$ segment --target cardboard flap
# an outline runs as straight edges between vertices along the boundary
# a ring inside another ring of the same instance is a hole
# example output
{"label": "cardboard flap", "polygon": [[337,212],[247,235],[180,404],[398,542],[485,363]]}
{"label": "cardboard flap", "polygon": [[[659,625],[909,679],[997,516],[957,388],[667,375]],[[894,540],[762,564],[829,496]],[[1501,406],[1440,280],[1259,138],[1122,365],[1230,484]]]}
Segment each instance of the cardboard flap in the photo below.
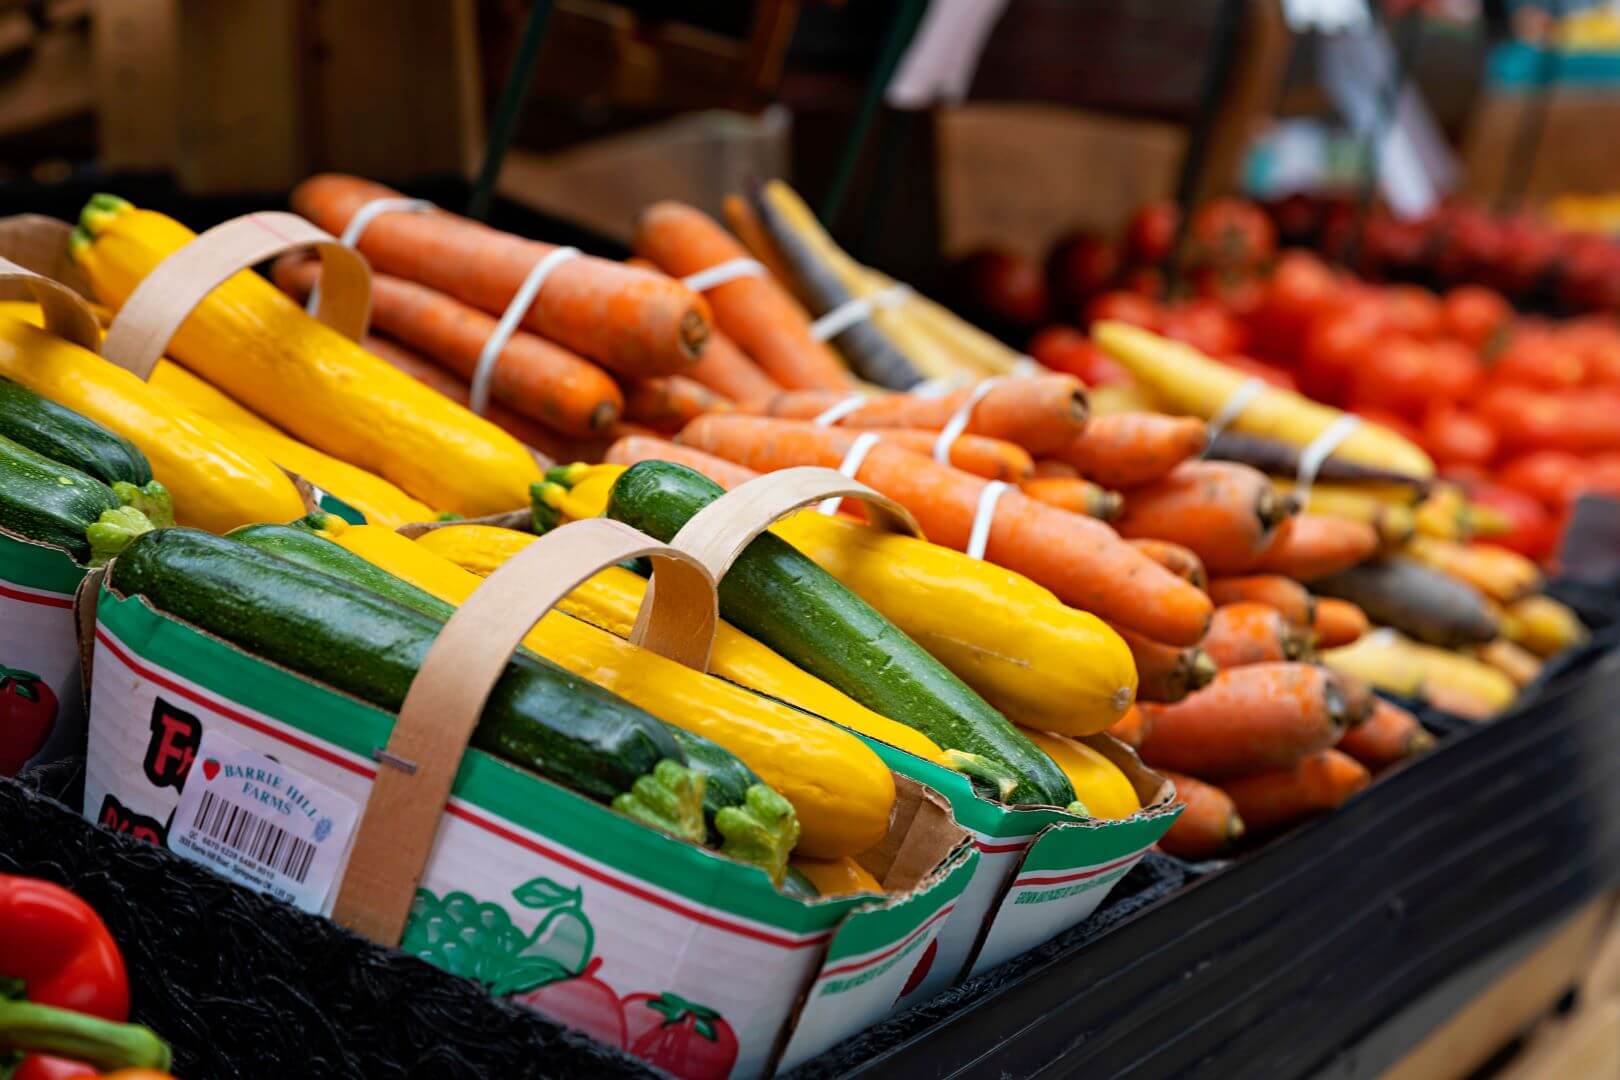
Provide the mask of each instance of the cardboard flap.
{"label": "cardboard flap", "polygon": [[98,351],[101,343],[100,327],[87,301],[70,287],[16,263],[5,257],[0,257],[0,285],[21,286],[41,305],[46,329],[93,352]]}
{"label": "cardboard flap", "polygon": [[471,518],[459,518],[452,520],[401,524],[395,531],[409,539],[415,539],[433,530],[460,525],[489,525],[527,533],[531,532],[531,512],[527,508]]}
{"label": "cardboard flap", "polygon": [[363,813],[333,912],[334,920],[385,945],[398,944],[457,771],[488,696],[524,636],[562,598],[597,571],[628,558],[650,556],[663,587],[656,619],[701,621],[716,605],[712,578],[694,558],[608,518],[576,522],[548,533],[495,571],[452,615],[430,648],[401,706]]}
{"label": "cardboard flap", "polygon": [[323,260],[321,299],[316,318],[357,343],[363,338],[369,318],[371,282],[369,264],[354,250],[295,214],[275,211],[245,215],[209,229],[163,261],[139,283],[115,317],[102,344],[104,356],[146,380],[180,326],[200,302],[234,274],[282,254],[313,247]]}
{"label": "cardboard flap", "polygon": [[92,685],[93,663],[97,614],[97,603],[106,570],[104,566],[88,572],[75,592],[73,603],[82,680],[83,705],[88,716],[90,690]]}
{"label": "cardboard flap", "polygon": [[896,803],[889,831],[880,843],[857,856],[857,861],[875,877],[887,893],[902,892],[917,888],[938,867],[942,853],[967,840],[969,834],[955,822],[948,803],[925,785],[895,773]]}

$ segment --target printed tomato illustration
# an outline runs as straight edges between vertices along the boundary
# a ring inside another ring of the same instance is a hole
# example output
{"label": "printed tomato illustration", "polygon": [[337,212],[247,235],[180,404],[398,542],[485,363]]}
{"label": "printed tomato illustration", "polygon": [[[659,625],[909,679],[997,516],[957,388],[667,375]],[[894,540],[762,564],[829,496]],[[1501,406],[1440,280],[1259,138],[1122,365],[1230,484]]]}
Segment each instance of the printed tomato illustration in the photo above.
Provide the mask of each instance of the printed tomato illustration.
{"label": "printed tomato illustration", "polygon": [[926,948],[908,977],[896,1000],[902,999],[914,991],[925,979],[932,967],[938,951],[938,941],[937,936]]}
{"label": "printed tomato illustration", "polygon": [[626,1049],[627,1038],[624,1012],[617,995],[610,987],[595,976],[603,961],[598,957],[591,960],[580,975],[552,982],[513,997],[514,1002],[532,1009],[565,1026],[585,1033],[603,1042],[621,1049]]}
{"label": "printed tomato illustration", "polygon": [[718,1012],[670,993],[657,995],[642,993],[627,996],[624,1000],[624,1014],[628,1038],[627,1049],[631,1054],[684,1080],[722,1080],[730,1074],[738,1055],[738,1044],[734,1033]]}
{"label": "printed tomato illustration", "polygon": [[49,737],[57,717],[58,703],[55,694],[37,674],[0,666],[0,776],[14,775],[39,751]]}

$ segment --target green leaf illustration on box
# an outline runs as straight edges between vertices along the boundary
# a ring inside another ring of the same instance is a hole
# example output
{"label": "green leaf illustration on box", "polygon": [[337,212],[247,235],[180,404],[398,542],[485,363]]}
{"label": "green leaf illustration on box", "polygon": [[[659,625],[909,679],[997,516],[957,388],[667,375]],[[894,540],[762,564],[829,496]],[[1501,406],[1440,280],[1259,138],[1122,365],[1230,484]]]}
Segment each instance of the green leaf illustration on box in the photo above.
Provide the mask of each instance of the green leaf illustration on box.
{"label": "green leaf illustration on box", "polygon": [[465,892],[451,892],[440,898],[425,888],[417,891],[400,949],[453,973],[475,979],[497,996],[515,993],[585,973],[594,945],[594,931],[583,910],[582,889],[568,888],[542,876],[526,882],[513,891],[513,897],[521,907],[546,912],[532,933],[526,934],[514,924],[506,908],[496,902],[483,902]]}

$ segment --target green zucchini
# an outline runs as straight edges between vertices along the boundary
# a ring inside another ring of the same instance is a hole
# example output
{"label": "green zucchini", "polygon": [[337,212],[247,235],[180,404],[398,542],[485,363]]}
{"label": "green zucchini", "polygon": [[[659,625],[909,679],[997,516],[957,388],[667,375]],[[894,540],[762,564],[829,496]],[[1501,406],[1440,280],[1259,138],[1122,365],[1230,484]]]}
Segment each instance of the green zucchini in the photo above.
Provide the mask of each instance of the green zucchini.
{"label": "green zucchini", "polygon": [[[919,730],[943,747],[959,752],[960,767],[980,782],[1005,772],[995,794],[1009,803],[1065,807],[1076,798],[1071,785],[1055,763],[967,685],[858,596],[780,538],[765,533],[747,546],[718,585],[722,618],[874,711]],[[615,482],[606,514],[666,542],[701,508],[722,494],[722,488],[694,471],[668,462],[650,461],[633,465]],[[991,767],[975,773],[972,760],[981,758]]]}
{"label": "green zucchini", "polygon": [[[144,597],[153,607],[271,662],[396,713],[443,622],[342,578],[285,559],[236,540],[180,527],[149,532],[131,542],[110,567],[105,586],[118,595]],[[678,744],[662,722],[605,690],[528,652],[514,654],[490,695],[471,744],[566,787],[689,839],[702,840],[701,782],[694,782]]]}
{"label": "green zucchini", "polygon": [[150,465],[144,455],[133,443],[95,422],[12,381],[0,378],[0,435],[55,461],[71,466],[108,485],[121,481],[143,486],[152,480]]}
{"label": "green zucchini", "polygon": [[781,889],[784,894],[800,899],[807,900],[819,899],[821,894],[810,878],[797,868],[790,866],[787,871]]}
{"label": "green zucchini", "polygon": [[46,457],[4,436],[0,436],[0,527],[22,538],[62,549],[78,563],[87,564],[92,554],[86,530],[98,521],[103,513],[119,509],[119,501],[107,485],[79,470]]}

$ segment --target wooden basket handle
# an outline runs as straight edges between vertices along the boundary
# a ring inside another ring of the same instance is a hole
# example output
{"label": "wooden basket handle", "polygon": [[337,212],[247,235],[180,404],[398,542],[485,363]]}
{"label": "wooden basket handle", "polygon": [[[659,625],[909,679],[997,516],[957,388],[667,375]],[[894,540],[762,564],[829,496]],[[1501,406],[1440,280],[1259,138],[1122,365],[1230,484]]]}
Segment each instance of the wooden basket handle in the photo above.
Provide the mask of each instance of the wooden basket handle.
{"label": "wooden basket handle", "polygon": [[28,288],[42,309],[46,329],[93,352],[100,352],[102,335],[99,324],[87,301],[73,289],[59,282],[0,257],[0,282],[18,282]]}

